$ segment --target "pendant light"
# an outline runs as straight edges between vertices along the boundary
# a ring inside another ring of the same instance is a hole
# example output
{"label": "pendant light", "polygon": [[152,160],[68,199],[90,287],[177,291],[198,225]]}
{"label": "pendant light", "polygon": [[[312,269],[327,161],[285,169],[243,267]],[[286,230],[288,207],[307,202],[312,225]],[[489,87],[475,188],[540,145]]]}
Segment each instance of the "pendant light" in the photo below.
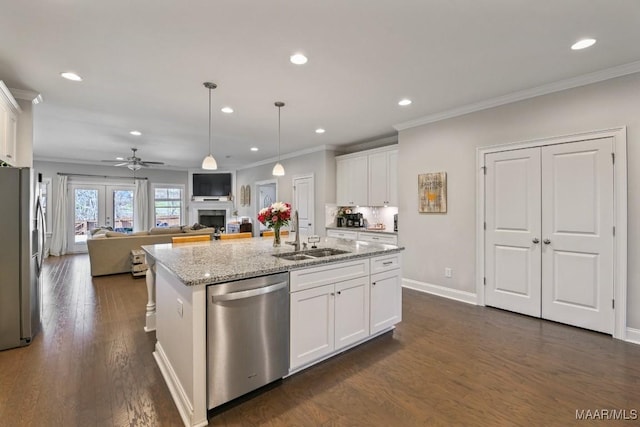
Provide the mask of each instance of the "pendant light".
{"label": "pendant light", "polygon": [[218,86],[214,83],[208,82],[203,82],[203,86],[209,90],[209,133],[208,131],[209,137],[209,153],[203,160],[202,165],[202,169],[209,170],[217,170],[217,163],[215,159],[212,155],[211,132],[211,90],[216,88]]}
{"label": "pendant light", "polygon": [[284,102],[275,102],[274,106],[278,107],[278,161],[274,167],[272,173],[275,176],[284,176],[285,172],[284,168],[280,162],[280,113],[281,107],[285,106]]}

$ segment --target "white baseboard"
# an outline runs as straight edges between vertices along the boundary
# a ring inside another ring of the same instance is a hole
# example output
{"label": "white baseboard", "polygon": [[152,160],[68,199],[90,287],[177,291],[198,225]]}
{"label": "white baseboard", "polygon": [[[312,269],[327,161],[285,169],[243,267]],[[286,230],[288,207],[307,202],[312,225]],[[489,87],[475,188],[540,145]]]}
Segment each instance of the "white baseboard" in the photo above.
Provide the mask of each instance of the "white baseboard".
{"label": "white baseboard", "polygon": [[625,341],[640,345],[640,329],[637,329],[628,327],[627,326],[626,331]]}
{"label": "white baseboard", "polygon": [[183,422],[186,427],[198,427],[208,425],[208,420],[192,423],[194,415],[193,407],[167,357],[159,342],[157,341],[153,355],[160,369],[164,379],[169,389],[171,395],[177,407]]}
{"label": "white baseboard", "polygon": [[402,283],[403,287],[419,291],[454,300],[474,305],[477,305],[477,297],[475,293],[467,292],[436,285],[403,278]]}

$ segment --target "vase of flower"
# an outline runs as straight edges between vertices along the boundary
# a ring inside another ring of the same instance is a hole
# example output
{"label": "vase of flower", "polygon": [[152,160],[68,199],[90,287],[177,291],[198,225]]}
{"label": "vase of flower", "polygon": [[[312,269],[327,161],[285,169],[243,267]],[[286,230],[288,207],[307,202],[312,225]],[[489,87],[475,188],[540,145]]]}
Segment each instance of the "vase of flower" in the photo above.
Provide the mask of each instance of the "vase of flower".
{"label": "vase of flower", "polygon": [[273,246],[278,248],[281,244],[280,233],[280,227],[288,225],[291,214],[291,207],[290,203],[276,202],[268,207],[261,209],[258,215],[258,219],[261,223],[274,230],[274,235]]}

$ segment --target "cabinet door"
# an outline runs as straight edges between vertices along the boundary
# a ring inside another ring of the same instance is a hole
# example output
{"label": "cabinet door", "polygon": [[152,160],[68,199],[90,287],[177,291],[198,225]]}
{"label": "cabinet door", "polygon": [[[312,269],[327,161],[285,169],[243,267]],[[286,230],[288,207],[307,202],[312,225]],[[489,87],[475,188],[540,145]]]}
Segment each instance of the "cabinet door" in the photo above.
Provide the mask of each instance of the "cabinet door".
{"label": "cabinet door", "polygon": [[387,168],[388,164],[388,152],[382,152],[369,155],[368,160],[368,186],[369,190],[368,195],[368,206],[382,206],[388,204],[388,172]]}
{"label": "cabinet door", "polygon": [[350,168],[349,191],[349,197],[350,201],[349,205],[354,206],[367,206],[368,202],[368,162],[367,155],[350,159]]}
{"label": "cabinet door", "polygon": [[387,162],[388,160],[388,194],[387,198],[389,206],[398,206],[398,170],[397,166],[398,158],[398,152],[399,151],[395,150],[388,153]]}
{"label": "cabinet door", "polygon": [[361,340],[369,336],[369,277],[362,277],[360,278],[338,283],[335,286],[335,349],[337,350]]}
{"label": "cabinet door", "polygon": [[386,272],[371,275],[370,333],[373,334],[392,326],[401,321],[402,311],[401,270],[397,269]]}
{"label": "cabinet door", "polygon": [[290,295],[290,369],[292,370],[330,353],[334,350],[334,284],[292,293]]}
{"label": "cabinet door", "polygon": [[340,206],[346,206],[350,205],[348,198],[349,167],[349,163],[348,159],[336,159],[336,204]]}
{"label": "cabinet door", "polygon": [[7,156],[8,152],[8,140],[7,140],[9,121],[9,111],[8,107],[4,103],[2,98],[0,96],[0,160],[4,161],[8,163],[13,164],[10,158]]}
{"label": "cabinet door", "polygon": [[5,154],[11,165],[17,165],[16,159],[17,143],[17,116],[13,112],[9,112],[7,119],[6,135],[5,146]]}

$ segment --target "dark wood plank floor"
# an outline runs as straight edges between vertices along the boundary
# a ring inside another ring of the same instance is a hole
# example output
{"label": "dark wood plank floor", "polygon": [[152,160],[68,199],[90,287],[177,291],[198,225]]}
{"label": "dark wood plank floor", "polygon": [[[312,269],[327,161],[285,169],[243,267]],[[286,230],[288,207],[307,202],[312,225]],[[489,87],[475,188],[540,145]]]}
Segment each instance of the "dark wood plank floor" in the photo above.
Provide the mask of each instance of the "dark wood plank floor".
{"label": "dark wood plank floor", "polygon": [[[608,336],[497,310],[472,306],[404,289],[403,322],[393,332],[282,381],[276,386],[211,418],[210,426],[502,426],[639,425],[638,420],[616,422],[576,421],[576,410],[625,409],[629,417],[632,409],[640,410],[640,346],[617,341]],[[155,335],[143,333],[146,287],[143,279],[135,279],[126,274],[91,279],[87,255],[48,258],[45,268],[43,330],[29,347],[0,352],[0,426],[181,426],[181,419],[152,356]]]}

